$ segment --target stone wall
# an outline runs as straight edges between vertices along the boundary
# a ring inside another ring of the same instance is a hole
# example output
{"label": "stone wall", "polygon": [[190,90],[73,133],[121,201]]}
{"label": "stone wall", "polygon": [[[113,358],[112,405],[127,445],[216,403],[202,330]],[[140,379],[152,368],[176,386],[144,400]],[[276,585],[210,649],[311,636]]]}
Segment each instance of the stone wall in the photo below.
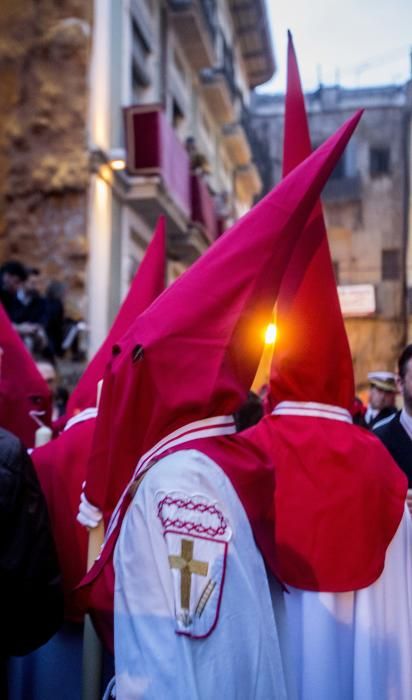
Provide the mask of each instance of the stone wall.
{"label": "stone wall", "polygon": [[396,321],[387,320],[379,318],[353,318],[344,320],[350,344],[354,367],[356,387],[360,390],[364,389],[368,386],[367,375],[369,371],[377,370],[396,371],[398,357],[403,347],[403,329],[401,324]]}
{"label": "stone wall", "polygon": [[93,0],[2,0],[0,7],[0,182],[0,261],[14,257],[41,269],[45,280],[60,279],[68,288],[67,306],[69,313],[84,316],[85,273],[87,257],[86,215],[89,162],[87,143],[88,78]]}

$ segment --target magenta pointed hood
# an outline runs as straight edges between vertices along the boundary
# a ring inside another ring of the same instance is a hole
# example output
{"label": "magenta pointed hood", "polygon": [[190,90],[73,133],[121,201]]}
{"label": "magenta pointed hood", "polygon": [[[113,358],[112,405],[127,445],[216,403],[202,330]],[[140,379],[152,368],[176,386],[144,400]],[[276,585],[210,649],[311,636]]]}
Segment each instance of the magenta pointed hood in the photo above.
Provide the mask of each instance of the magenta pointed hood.
{"label": "magenta pointed hood", "polygon": [[262,348],[263,329],[270,318],[283,274],[313,206],[357,123],[360,115],[355,115],[331,138],[217,241],[197,262],[156,300],[136,321],[124,342],[120,342],[105,378],[87,484],[87,496],[92,503],[112,509],[133,471],[138,459],[161,439],[190,422],[235,411],[244,400],[257,368]]}
{"label": "magenta pointed hood", "polygon": [[[34,447],[35,432],[41,423],[48,425],[50,425],[51,415],[51,393],[45,381],[38,370],[33,359],[19,336],[13,327],[1,304],[0,305],[0,347],[3,352],[1,359],[0,380],[0,425],[18,436],[28,448]],[[37,416],[42,423],[37,422],[33,416]]]}
{"label": "magenta pointed hood", "polygon": [[165,286],[166,248],[165,219],[161,217],[158,222],[152,240],[138,269],[128,293],[117,315],[106,339],[87,367],[70,397],[66,412],[68,418],[85,409],[96,405],[97,384],[103,377],[106,365],[111,356],[112,347],[128,330],[138,315],[142,313],[163,290]]}
{"label": "magenta pointed hood", "polygon": [[[289,265],[280,289],[277,307],[278,335],[272,364],[270,384],[271,403],[276,404],[282,401],[316,402],[350,408],[354,395],[354,382],[352,360],[339,302],[322,209],[319,200],[307,224],[307,234],[303,238],[306,243],[298,248]],[[292,38],[289,32],[288,55],[288,73],[285,118],[283,171],[284,177],[312,152],[308,124],[298,68]]]}

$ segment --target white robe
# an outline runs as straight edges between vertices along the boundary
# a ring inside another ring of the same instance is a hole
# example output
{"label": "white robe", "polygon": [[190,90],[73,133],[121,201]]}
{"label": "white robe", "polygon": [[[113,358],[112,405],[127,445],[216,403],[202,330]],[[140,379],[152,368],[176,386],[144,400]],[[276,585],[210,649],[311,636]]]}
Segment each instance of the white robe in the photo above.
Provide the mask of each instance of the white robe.
{"label": "white robe", "polygon": [[290,691],[290,698],[301,700],[412,700],[412,522],[407,508],[396,534],[387,551],[384,572],[373,585],[357,591],[337,594],[309,592],[290,587],[289,594],[285,594],[286,616],[281,632],[285,658],[289,658],[294,680],[294,689]]}
{"label": "white robe", "polygon": [[[143,480],[125,517],[114,555],[115,575],[115,641],[116,697],[120,700],[157,699],[196,700],[220,697],[226,700],[283,700],[287,697],[274,610],[282,594],[268,577],[244,510],[230,481],[217,464],[196,450],[182,450],[166,457],[153,466]],[[195,573],[183,574],[185,564],[195,569]]]}

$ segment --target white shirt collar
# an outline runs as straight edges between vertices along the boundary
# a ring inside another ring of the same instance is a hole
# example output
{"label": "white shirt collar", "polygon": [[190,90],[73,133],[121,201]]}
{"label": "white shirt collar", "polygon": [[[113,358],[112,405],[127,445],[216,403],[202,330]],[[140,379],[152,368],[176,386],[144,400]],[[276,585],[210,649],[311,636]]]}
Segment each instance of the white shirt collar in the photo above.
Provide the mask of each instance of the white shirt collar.
{"label": "white shirt collar", "polygon": [[411,440],[412,440],[412,416],[407,413],[404,407],[401,411],[400,416],[400,422],[405,431],[408,435]]}
{"label": "white shirt collar", "polygon": [[122,504],[131,484],[150,467],[152,463],[159,460],[163,454],[170,449],[196,439],[233,434],[236,432],[236,427],[235,420],[233,415],[226,415],[222,416],[217,416],[192,422],[179,428],[160,440],[140,458],[136,466],[133,476],[127,485],[112,514],[105,537],[105,542],[109,538],[112,532],[116,527]]}
{"label": "white shirt collar", "polygon": [[195,439],[232,434],[236,432],[236,428],[234,416],[217,416],[192,422],[181,427],[160,440],[148,451],[139,459],[136,468],[134,478],[141,472],[146,469],[151,461],[159,459],[162,453],[176,446]]}

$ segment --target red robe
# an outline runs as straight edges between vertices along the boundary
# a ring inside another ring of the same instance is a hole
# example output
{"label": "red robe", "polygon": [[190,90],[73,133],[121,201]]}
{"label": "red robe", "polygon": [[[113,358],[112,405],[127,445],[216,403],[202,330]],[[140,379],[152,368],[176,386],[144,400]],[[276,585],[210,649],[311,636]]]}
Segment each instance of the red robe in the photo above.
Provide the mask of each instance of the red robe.
{"label": "red robe", "polygon": [[66,606],[66,618],[73,621],[81,621],[83,616],[71,594],[74,588],[85,574],[87,561],[88,531],[76,521],[79,504],[82,484],[85,479],[87,462],[90,454],[96,418],[89,418],[73,425],[67,429],[55,440],[34,450],[31,455],[47,504],[61,568]]}

